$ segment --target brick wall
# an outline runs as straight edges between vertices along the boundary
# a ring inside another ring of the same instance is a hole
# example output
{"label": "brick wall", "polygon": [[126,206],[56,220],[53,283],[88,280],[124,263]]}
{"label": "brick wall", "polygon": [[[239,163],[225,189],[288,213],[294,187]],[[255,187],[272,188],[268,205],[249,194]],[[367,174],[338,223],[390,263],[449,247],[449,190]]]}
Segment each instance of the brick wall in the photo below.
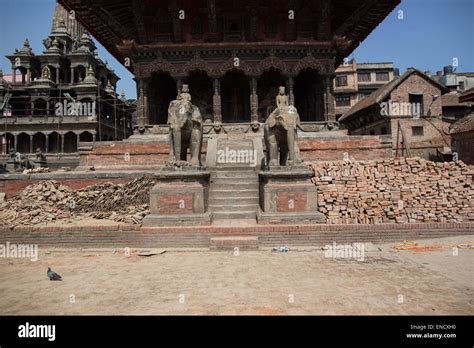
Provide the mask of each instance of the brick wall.
{"label": "brick wall", "polygon": [[453,134],[453,142],[456,144],[452,151],[457,151],[458,155],[458,159],[464,161],[465,163],[473,165],[474,163],[474,131],[470,131],[472,132],[467,132],[463,133]]}
{"label": "brick wall", "polygon": [[328,160],[343,159],[344,153],[347,152],[348,156],[356,160],[367,160],[388,158],[392,156],[392,151],[391,138],[388,136],[342,136],[340,137],[317,137],[309,139],[303,138],[298,140],[301,157],[305,160],[309,161],[314,160]]}
{"label": "brick wall", "polygon": [[441,97],[437,98],[432,104],[434,94],[435,95],[441,96],[441,90],[435,85],[417,74],[412,74],[404,81],[391,93],[390,98],[392,102],[405,103],[409,103],[409,92],[423,92],[423,98],[424,114],[426,114],[432,102],[431,111],[431,116],[438,116],[442,115],[442,106]]}
{"label": "brick wall", "polygon": [[[164,164],[169,157],[170,148],[168,142],[137,143],[107,142],[105,143],[95,143],[90,151],[84,151],[80,153],[80,166],[94,166],[99,167],[122,166],[126,167],[133,166],[160,165]],[[207,150],[207,144],[203,144],[201,153],[205,154]],[[201,160],[204,162],[204,158]]]}

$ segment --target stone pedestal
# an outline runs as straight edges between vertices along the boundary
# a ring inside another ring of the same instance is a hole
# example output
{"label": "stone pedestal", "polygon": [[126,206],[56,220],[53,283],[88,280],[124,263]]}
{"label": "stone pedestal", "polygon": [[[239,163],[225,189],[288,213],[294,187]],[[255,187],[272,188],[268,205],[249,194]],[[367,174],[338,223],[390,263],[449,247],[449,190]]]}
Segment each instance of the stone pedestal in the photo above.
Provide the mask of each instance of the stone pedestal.
{"label": "stone pedestal", "polygon": [[323,213],[318,212],[317,195],[316,186],[310,181],[313,176],[313,171],[307,167],[303,166],[297,166],[293,167],[285,166],[279,166],[275,167],[268,167],[268,170],[259,171],[260,185],[260,195],[261,211],[258,213],[257,218],[259,224],[311,223],[321,223],[325,222],[325,217]]}
{"label": "stone pedestal", "polygon": [[150,193],[150,215],[146,216],[143,222],[143,226],[148,227],[158,227],[164,225],[208,225],[211,221],[211,214],[207,211],[208,204],[209,172],[189,167],[178,168],[170,167],[165,167],[156,174],[157,183],[152,189]]}

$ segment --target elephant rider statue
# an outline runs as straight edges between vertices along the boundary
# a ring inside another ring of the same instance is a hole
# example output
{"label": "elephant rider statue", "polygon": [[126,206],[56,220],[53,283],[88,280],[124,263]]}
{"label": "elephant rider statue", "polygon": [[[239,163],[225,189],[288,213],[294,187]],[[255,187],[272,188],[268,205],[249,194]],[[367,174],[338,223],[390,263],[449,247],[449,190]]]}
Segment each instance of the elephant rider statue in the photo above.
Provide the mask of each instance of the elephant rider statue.
{"label": "elephant rider statue", "polygon": [[267,166],[277,166],[296,165],[301,163],[297,142],[297,128],[300,124],[300,119],[296,109],[293,105],[289,105],[289,99],[285,92],[285,87],[279,87],[279,93],[276,97],[276,108],[268,117],[265,124],[265,135]]}
{"label": "elephant rider statue", "polygon": [[[166,165],[175,166],[188,166],[201,167],[201,151],[203,122],[199,108],[191,103],[191,97],[188,85],[184,84],[176,99],[170,102],[168,110],[168,119],[167,123],[169,127],[170,149],[170,157]],[[189,147],[191,156],[189,163],[187,160],[187,153]]]}

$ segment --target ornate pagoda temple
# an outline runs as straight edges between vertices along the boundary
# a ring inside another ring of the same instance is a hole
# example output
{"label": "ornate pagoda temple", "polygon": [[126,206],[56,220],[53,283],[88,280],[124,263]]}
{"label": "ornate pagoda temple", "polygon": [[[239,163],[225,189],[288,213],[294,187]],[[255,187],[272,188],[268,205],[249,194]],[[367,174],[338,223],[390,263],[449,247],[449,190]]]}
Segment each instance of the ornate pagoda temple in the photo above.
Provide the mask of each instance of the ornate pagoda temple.
{"label": "ornate pagoda temple", "polygon": [[335,70],[344,60],[394,8],[400,0],[275,0],[271,1],[227,0],[167,0],[163,1],[141,0],[58,0],[61,4],[85,26],[114,56],[134,73],[138,92],[138,112],[136,133],[159,133],[160,125],[166,125],[169,103],[176,98],[183,84],[189,85],[194,104],[200,109],[205,125],[247,124],[264,121],[275,107],[274,100],[280,86],[285,86],[291,103],[298,111],[303,127],[311,131],[338,130],[335,116],[334,85]]}

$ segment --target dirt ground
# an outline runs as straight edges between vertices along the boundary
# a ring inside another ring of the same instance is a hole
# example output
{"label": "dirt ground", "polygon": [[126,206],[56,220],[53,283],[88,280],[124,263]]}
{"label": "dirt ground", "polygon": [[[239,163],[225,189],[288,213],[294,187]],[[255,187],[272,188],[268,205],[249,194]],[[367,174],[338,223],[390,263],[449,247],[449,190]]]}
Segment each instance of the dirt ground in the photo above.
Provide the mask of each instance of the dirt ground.
{"label": "dirt ground", "polygon": [[[474,249],[458,249],[458,256],[453,255],[453,246],[474,241],[474,236],[468,236],[418,241],[420,245],[437,246],[431,251],[396,251],[391,248],[397,243],[378,245],[366,244],[364,261],[327,258],[320,248],[290,248],[289,253],[274,253],[269,250],[241,251],[238,256],[231,251],[186,251],[168,250],[164,253],[146,257],[140,256],[134,251],[127,257],[123,249],[81,250],[40,249],[39,260],[34,263],[28,259],[0,258],[0,314],[26,315],[129,314],[171,314],[204,315],[245,314],[293,315],[308,314],[324,315],[343,314],[474,314]],[[49,281],[46,272],[48,265],[63,276],[63,281]]]}

